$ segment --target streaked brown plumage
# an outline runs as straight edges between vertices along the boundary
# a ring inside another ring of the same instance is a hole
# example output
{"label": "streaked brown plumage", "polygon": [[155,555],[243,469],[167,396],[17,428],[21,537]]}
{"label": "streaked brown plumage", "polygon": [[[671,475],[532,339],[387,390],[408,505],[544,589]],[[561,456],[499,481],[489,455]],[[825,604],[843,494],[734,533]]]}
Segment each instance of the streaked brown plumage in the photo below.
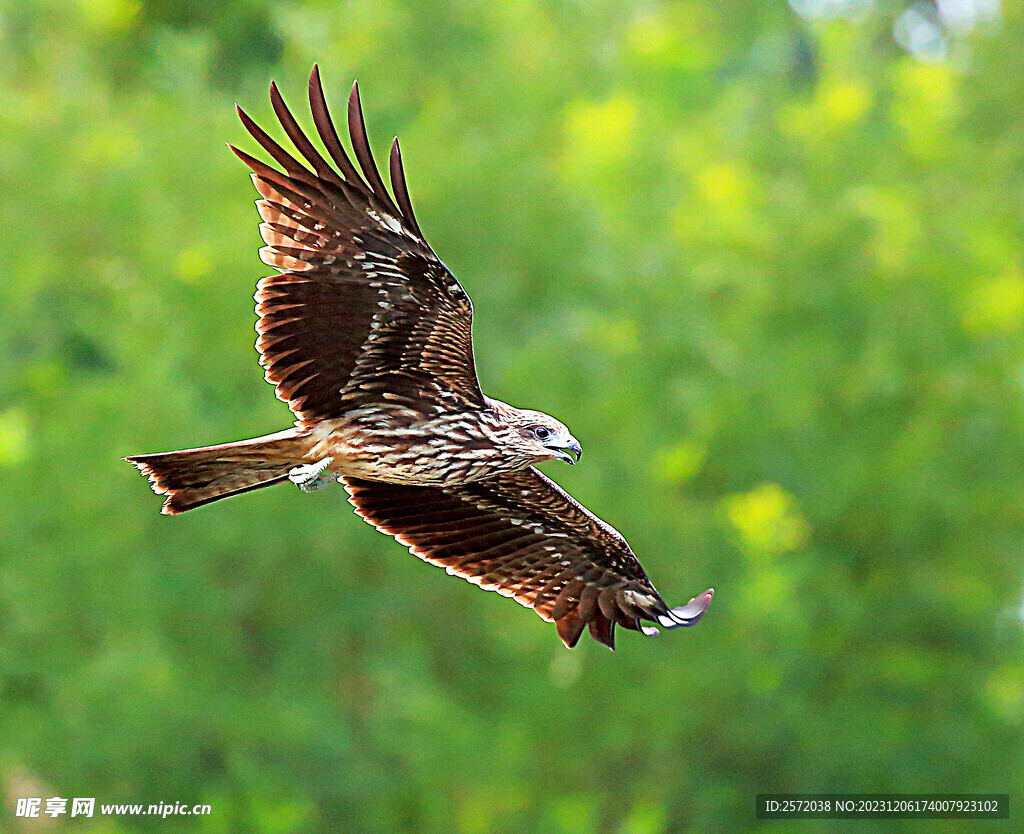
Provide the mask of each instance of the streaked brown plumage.
{"label": "streaked brown plumage", "polygon": [[472,350],[472,305],[466,292],[425,241],[411,208],[397,138],[389,155],[393,198],[384,186],[369,148],[356,84],[348,104],[349,133],[359,172],[345,153],[326,106],[317,67],[309,80],[309,99],[315,127],[335,169],[302,132],[273,83],[270,100],[286,134],[309,167],[299,162],[239,109],[244,126],[284,172],[231,147],[252,170],[265,247],[260,250],[262,260],[279,271],[256,285],[258,349],[266,378],[297,417],[293,428],[264,437],[204,448],[128,457],[165,499],[163,513],[172,515],[232,495],[290,480],[308,491],[336,479],[344,485],[358,514],[422,558],[487,589],[509,596],[556,624],[559,637],[571,648],[587,625],[596,640],[613,648],[615,624],[652,634],[644,619],[670,628],[697,623],[711,601],[710,589],[676,610],[666,606],[623,538],[533,467],[553,458],[575,464],[582,449],[563,424],[544,413],[516,408],[484,396],[477,379]]}

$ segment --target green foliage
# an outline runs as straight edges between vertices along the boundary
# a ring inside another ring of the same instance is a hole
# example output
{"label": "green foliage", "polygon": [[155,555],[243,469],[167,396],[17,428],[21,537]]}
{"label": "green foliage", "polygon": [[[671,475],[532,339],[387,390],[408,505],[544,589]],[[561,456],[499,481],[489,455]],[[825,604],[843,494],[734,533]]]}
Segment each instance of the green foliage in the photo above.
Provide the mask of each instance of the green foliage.
{"label": "green foliage", "polygon": [[[899,51],[887,34],[890,18],[803,21],[781,2],[509,2],[470,5],[370,0],[217,4],[88,0],[4,7],[0,15],[0,220],[0,777],[6,785],[107,802],[210,802],[214,813],[199,824],[109,818],[74,830],[679,832],[751,829],[757,791],[1017,791],[1024,780],[1024,644],[1020,622],[1024,482],[1024,288],[1021,199],[1024,188],[1024,19],[1020,2],[1005,2],[1001,30],[973,35],[968,60],[924,64]],[[715,604],[700,627],[650,640],[623,633],[614,656],[587,639],[571,654],[535,615],[426,566],[352,517],[340,488],[307,496],[279,487],[170,519],[121,456],[256,436],[290,422],[257,371],[249,297],[260,274],[253,188],[223,140],[253,147],[231,111],[234,99],[269,124],[266,85],[272,74],[297,112],[312,62],[319,61],[336,108],[357,74],[378,156],[398,131],[421,226],[476,301],[477,363],[489,394],[562,417],[587,448],[582,466],[548,472],[626,535],[670,603],[715,585]]]}

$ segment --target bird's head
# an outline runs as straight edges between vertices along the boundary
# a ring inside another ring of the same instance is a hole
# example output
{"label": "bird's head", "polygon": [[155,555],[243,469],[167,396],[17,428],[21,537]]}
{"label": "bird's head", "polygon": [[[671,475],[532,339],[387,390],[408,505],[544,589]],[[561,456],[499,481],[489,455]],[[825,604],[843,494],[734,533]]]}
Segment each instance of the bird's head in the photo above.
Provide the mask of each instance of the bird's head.
{"label": "bird's head", "polygon": [[579,442],[560,421],[544,413],[530,410],[516,409],[514,428],[517,435],[517,443],[525,454],[537,461],[556,459],[574,465],[581,459],[582,448]]}

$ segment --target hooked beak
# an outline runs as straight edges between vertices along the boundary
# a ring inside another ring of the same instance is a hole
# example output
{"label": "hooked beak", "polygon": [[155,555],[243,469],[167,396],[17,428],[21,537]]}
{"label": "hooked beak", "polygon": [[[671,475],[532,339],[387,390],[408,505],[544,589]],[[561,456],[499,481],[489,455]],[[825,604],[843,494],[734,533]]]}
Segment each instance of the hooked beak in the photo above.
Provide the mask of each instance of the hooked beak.
{"label": "hooked beak", "polygon": [[573,466],[581,459],[582,453],[582,449],[581,445],[575,438],[571,438],[569,442],[563,446],[550,446],[546,447],[553,453],[554,458],[565,462]]}

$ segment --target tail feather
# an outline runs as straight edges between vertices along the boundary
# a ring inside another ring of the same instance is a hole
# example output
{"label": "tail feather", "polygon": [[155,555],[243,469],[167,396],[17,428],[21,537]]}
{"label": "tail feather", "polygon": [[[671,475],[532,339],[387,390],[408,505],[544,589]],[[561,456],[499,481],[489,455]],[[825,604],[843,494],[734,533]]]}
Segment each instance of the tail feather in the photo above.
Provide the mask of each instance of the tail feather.
{"label": "tail feather", "polygon": [[162,514],[177,514],[224,498],[273,485],[285,481],[291,468],[302,463],[307,447],[306,440],[292,428],[275,434],[249,440],[179,451],[125,457],[128,461],[147,477],[154,492],[165,497]]}

